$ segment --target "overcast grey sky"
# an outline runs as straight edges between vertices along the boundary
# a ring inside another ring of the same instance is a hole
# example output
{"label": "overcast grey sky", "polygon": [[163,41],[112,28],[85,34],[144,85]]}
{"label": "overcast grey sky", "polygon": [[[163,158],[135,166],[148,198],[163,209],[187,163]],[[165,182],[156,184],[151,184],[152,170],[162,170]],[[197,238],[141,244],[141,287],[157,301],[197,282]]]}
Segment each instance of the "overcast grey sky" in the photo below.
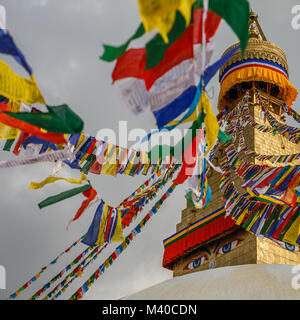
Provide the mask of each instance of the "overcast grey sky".
{"label": "overcast grey sky", "polygon": [[[121,44],[131,35],[140,22],[138,13],[136,0],[0,0],[0,4],[5,6],[7,11],[7,27],[32,67],[39,86],[48,104],[53,105],[66,103],[84,119],[86,132],[94,136],[100,128],[111,128],[117,132],[119,120],[127,120],[129,130],[133,128],[143,128],[148,131],[153,128],[154,118],[150,112],[137,117],[129,113],[118,97],[115,87],[111,85],[111,74],[114,64],[101,61],[97,58],[102,51],[101,43]],[[66,232],[66,225],[73,216],[83,200],[80,196],[40,210],[36,204],[49,195],[55,194],[70,188],[67,183],[61,182],[33,191],[28,190],[30,181],[41,181],[50,174],[52,166],[48,164],[37,165],[1,170],[2,189],[0,195],[1,210],[0,219],[0,264],[7,269],[7,290],[0,290],[0,299],[5,299],[40,270],[44,266],[87,231],[93,217],[96,207],[89,208],[78,221],[72,224],[70,230]],[[173,277],[171,272],[162,268],[163,245],[162,240],[174,233],[181,218],[181,210],[185,209],[184,189],[179,186],[129,247],[92,287],[84,299],[116,299]],[[267,39],[282,47],[286,52],[289,64],[290,79],[296,88],[300,88],[299,43],[300,30],[293,30],[291,26],[292,15],[291,10],[294,5],[300,4],[300,0],[251,0],[251,6],[258,15]],[[130,194],[147,178],[143,176],[133,177],[121,176],[117,177],[90,175],[92,184],[102,198],[110,205],[117,205]],[[80,252],[87,247],[81,244],[74,250],[46,272],[43,277],[21,295],[20,299],[26,299],[57,273]],[[223,21],[215,38],[215,50],[212,61],[216,60],[228,46],[236,42],[237,38]],[[118,244],[114,244],[107,249],[66,292],[61,298],[69,298],[112,252]],[[16,73],[27,76],[23,69],[17,65],[12,58],[2,55],[0,59],[8,62]],[[216,94],[212,101],[215,112],[217,96],[219,89],[218,80],[216,76],[210,86],[216,88]],[[151,206],[147,206],[136,222],[125,231],[125,236],[149,210]],[[78,177],[78,172],[65,171],[67,176]],[[10,154],[0,152],[2,159],[12,158]],[[132,45],[139,46],[146,41],[142,39]],[[299,112],[299,98],[293,107]]]}

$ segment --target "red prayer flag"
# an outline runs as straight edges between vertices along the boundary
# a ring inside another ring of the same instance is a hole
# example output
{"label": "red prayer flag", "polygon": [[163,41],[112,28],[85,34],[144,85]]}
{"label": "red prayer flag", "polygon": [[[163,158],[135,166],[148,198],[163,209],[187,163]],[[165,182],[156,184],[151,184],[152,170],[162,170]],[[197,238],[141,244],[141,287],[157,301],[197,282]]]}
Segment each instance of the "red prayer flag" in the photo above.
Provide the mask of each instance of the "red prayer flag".
{"label": "red prayer flag", "polygon": [[173,180],[174,185],[175,184],[182,184],[187,178],[193,174],[194,168],[196,164],[196,160],[198,153],[199,147],[199,143],[202,137],[203,130],[198,130],[197,134],[194,138],[192,142],[186,149],[182,157],[182,162],[183,162],[179,173],[175,180]]}
{"label": "red prayer flag", "polygon": [[87,198],[87,199],[83,201],[81,205],[73,219],[70,222],[77,220],[82,214],[88,206],[91,201],[94,200],[97,194],[96,190],[91,187],[91,188],[81,193]]}
{"label": "red prayer flag", "polygon": [[2,103],[0,103],[0,122],[4,124],[28,133],[41,138],[48,141],[52,142],[56,144],[66,144],[66,141],[63,134],[47,133],[43,132],[39,127],[32,125],[23,121],[10,116],[2,111],[11,111],[7,105]]}
{"label": "red prayer flag", "polygon": [[[194,11],[194,21],[182,34],[179,39],[172,44],[165,52],[163,60],[155,67],[145,71],[146,63],[146,48],[136,48],[127,50],[124,55],[118,58],[117,62],[112,74],[113,82],[126,78],[132,77],[134,78],[143,79],[147,90],[149,90],[155,81],[171,69],[185,60],[190,59],[194,57],[193,44],[202,44],[202,16],[203,9],[198,9]],[[209,10],[205,24],[206,42],[209,42],[210,40],[215,34],[221,21],[221,18],[213,12]]]}

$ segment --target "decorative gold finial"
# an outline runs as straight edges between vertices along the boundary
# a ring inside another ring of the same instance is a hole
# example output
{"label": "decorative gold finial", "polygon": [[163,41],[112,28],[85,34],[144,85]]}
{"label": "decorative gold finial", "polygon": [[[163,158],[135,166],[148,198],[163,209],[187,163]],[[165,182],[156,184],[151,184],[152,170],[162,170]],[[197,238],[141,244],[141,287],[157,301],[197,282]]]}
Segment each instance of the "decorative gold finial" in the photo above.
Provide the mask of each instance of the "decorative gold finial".
{"label": "decorative gold finial", "polygon": [[250,20],[251,22],[258,18],[258,17],[251,8],[250,15]]}
{"label": "decorative gold finial", "polygon": [[249,36],[249,38],[254,38],[258,39],[260,38],[258,33],[256,29],[255,23],[253,21],[250,25]]}
{"label": "decorative gold finial", "polygon": [[[258,19],[258,14],[257,16],[251,8],[249,23],[249,32],[250,38],[255,38],[266,41],[267,40],[263,32],[259,22]],[[254,26],[255,28],[255,33],[254,30]]]}

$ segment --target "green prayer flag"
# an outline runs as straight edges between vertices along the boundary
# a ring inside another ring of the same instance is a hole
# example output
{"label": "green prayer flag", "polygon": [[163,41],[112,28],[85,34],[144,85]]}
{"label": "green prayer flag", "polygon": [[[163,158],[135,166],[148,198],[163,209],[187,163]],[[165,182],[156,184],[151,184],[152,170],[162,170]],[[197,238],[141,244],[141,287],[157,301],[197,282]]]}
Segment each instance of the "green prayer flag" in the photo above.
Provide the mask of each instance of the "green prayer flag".
{"label": "green prayer flag", "polygon": [[194,203],[192,199],[192,191],[190,191],[186,193],[185,196],[186,199],[191,206],[194,206]]}
{"label": "green prayer flag", "polygon": [[196,130],[201,128],[203,122],[205,117],[205,113],[203,111],[198,117],[198,119],[194,121],[192,125],[189,129],[185,136],[174,146],[164,145],[157,145],[152,148],[148,153],[148,157],[151,159],[151,163],[157,163],[158,159],[162,159],[167,156],[171,156],[175,157],[178,161],[182,161],[182,155],[184,151],[191,143],[193,139],[196,135]]}
{"label": "green prayer flag", "polygon": [[131,41],[132,41],[144,35],[145,31],[142,23],[141,23],[136,31],[133,36],[130,37],[123,45],[117,46],[118,47],[103,44],[104,52],[100,58],[102,60],[109,62],[111,62],[118,58],[124,54]]}
{"label": "green prayer flag", "polygon": [[[234,32],[240,40],[240,44],[241,50],[243,55],[248,43],[249,35],[249,30],[250,8],[248,0],[209,0],[209,10],[213,11],[223,19],[224,19]],[[194,7],[194,9],[199,8],[203,8],[203,0],[196,0]]]}
{"label": "green prayer flag", "polygon": [[164,58],[165,51],[180,37],[186,28],[186,22],[184,18],[178,10],[176,13],[176,18],[173,26],[168,35],[169,42],[165,44],[165,42],[160,34],[156,34],[146,45],[146,70],[150,69],[158,65],[160,61]]}
{"label": "green prayer flag", "polygon": [[273,221],[278,219],[281,210],[281,206],[280,206],[275,207],[275,208],[271,214],[265,222],[260,232],[261,235],[264,235],[267,231],[273,222]]}
{"label": "green prayer flag", "polygon": [[88,184],[87,185],[79,187],[74,188],[63,192],[59,194],[52,196],[49,197],[44,200],[38,204],[39,208],[41,209],[45,207],[61,201],[67,199],[85,191],[91,188],[91,186],[92,185]]}
{"label": "green prayer flag", "polygon": [[97,159],[96,155],[92,154],[91,153],[88,157],[86,162],[82,169],[82,171],[86,174],[88,174],[88,172]]}
{"label": "green prayer flag", "polygon": [[73,134],[82,132],[84,123],[82,119],[65,104],[58,106],[47,106],[48,112],[15,112],[5,112],[10,116],[33,125],[44,129],[52,133],[57,133],[64,134],[66,133]]}
{"label": "green prayer flag", "polygon": [[8,139],[8,141],[7,139],[3,148],[3,151],[10,151],[11,148],[15,140],[16,139]]}
{"label": "green prayer flag", "polygon": [[218,137],[219,140],[223,143],[232,142],[232,138],[221,130],[219,130]]}

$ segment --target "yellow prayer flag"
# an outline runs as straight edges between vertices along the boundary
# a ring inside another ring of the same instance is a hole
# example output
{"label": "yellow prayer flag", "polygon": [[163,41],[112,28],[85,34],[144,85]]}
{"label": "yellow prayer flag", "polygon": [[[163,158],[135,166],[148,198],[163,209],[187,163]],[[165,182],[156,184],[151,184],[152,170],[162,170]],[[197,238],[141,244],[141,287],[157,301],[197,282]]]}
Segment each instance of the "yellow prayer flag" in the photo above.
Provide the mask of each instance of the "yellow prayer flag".
{"label": "yellow prayer flag", "polygon": [[113,242],[117,242],[124,241],[124,237],[123,233],[122,224],[121,212],[122,211],[118,210],[118,216],[117,225],[113,236],[112,237],[111,241]]}
{"label": "yellow prayer flag", "polygon": [[135,163],[131,162],[132,161],[134,161],[136,153],[135,153],[131,160],[131,161],[129,161],[125,169],[124,173],[125,175],[129,175],[134,164]]}
{"label": "yellow prayer flag", "polygon": [[156,28],[161,35],[165,42],[168,42],[168,38],[167,34],[171,29],[175,21],[176,13],[177,10],[181,12],[184,17],[186,21],[186,25],[190,24],[191,14],[191,9],[193,4],[196,0],[138,0],[139,10],[141,19],[145,29],[147,33]]}
{"label": "yellow prayer flag", "polygon": [[[114,148],[114,147],[114,145],[110,144],[109,147],[109,149],[107,153],[107,160],[103,165],[101,169],[101,174],[103,174],[115,176],[117,173],[117,171],[119,163],[118,157],[119,151],[119,147],[117,146]],[[112,149],[113,147],[114,149],[113,151]]]}
{"label": "yellow prayer flag", "polygon": [[285,234],[282,240],[284,242],[290,243],[290,244],[298,246],[298,245],[296,242],[299,236],[300,232],[300,216],[298,216],[298,218],[296,220],[288,230]]}
{"label": "yellow prayer flag", "polygon": [[81,172],[81,179],[72,179],[60,177],[50,176],[41,182],[31,182],[29,188],[30,190],[43,188],[46,184],[54,183],[55,181],[62,180],[66,181],[73,184],[82,184],[84,180],[85,182],[87,179],[87,178],[83,172]]}
{"label": "yellow prayer flag", "polygon": [[110,266],[109,259],[108,259],[103,262],[105,263],[103,263],[106,268],[108,268]]}
{"label": "yellow prayer flag", "polygon": [[82,158],[79,163],[80,167],[84,162],[84,160],[85,162],[88,157],[90,155],[86,153]]}
{"label": "yellow prayer flag", "polygon": [[31,105],[37,103],[45,104],[45,101],[39,89],[33,76],[32,75],[30,80],[22,77],[13,72],[9,65],[4,62],[0,60],[0,95],[12,100],[17,101],[21,101],[26,104]]}
{"label": "yellow prayer flag", "polygon": [[247,209],[243,211],[240,215],[236,221],[236,224],[239,225],[241,224],[246,214],[248,214],[248,209]]}
{"label": "yellow prayer flag", "polygon": [[[19,130],[15,128],[0,123],[0,139],[13,139],[17,138],[19,134]],[[10,103],[11,105],[10,107],[12,112],[19,112],[20,110],[20,106],[21,106],[20,102],[15,102],[11,101]]]}
{"label": "yellow prayer flag", "polygon": [[75,148],[73,149],[76,150],[77,150],[84,140],[85,138],[85,134],[82,132],[81,132],[78,142]]}
{"label": "yellow prayer flag", "polygon": [[205,113],[206,114],[204,119],[206,136],[207,145],[207,149],[204,155],[204,157],[206,156],[211,149],[215,143],[218,137],[219,130],[219,126],[217,118],[213,112],[210,102],[205,92],[203,90],[202,92],[200,102]]}
{"label": "yellow prayer flag", "polygon": [[109,211],[109,208],[106,204],[105,206],[101,220],[99,228],[98,238],[96,244],[100,246],[102,246],[104,243],[104,238],[106,222]]}

